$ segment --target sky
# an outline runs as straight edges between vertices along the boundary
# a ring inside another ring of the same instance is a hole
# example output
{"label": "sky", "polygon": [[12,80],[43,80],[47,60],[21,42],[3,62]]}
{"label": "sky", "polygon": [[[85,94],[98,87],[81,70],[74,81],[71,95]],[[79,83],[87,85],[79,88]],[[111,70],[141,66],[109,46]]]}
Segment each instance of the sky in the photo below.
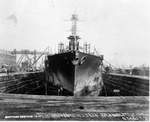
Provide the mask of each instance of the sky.
{"label": "sky", "polygon": [[71,25],[70,18],[73,13],[77,14],[79,18],[78,27],[78,34],[81,38],[80,43],[81,47],[84,42],[87,42],[91,44],[91,48],[96,48],[99,53],[104,55],[104,59],[116,66],[131,66],[129,65],[138,66],[144,64],[148,65],[150,61],[150,47],[149,49],[150,41],[150,0],[0,0],[0,49],[4,49],[11,50],[15,49],[19,50],[24,49],[35,50],[43,51],[46,47],[50,47],[52,52],[56,51],[59,42],[63,42],[66,46],[68,43],[67,37],[68,37],[70,33]]}

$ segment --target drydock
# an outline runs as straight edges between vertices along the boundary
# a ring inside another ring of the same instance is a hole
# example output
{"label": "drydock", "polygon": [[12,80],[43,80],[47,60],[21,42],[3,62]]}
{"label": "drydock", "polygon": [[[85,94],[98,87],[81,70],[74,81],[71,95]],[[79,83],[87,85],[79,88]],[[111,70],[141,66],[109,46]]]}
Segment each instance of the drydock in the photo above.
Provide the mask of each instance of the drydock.
{"label": "drydock", "polygon": [[[78,19],[76,15],[72,15],[72,34],[68,37],[69,41],[69,47],[64,49],[62,43],[59,53],[51,55],[45,52],[27,51],[14,51],[13,54],[24,54],[19,59],[18,63],[19,65],[24,55],[27,59],[27,62],[22,63],[22,71],[27,65],[27,69],[23,72],[9,73],[6,65],[2,65],[2,71],[8,71],[0,74],[0,120],[125,120],[123,121],[149,120],[149,77],[140,76],[136,76],[133,74],[121,74],[112,72],[108,72],[104,69],[103,60],[103,55],[96,55],[87,50],[87,44],[86,47],[86,51],[84,52],[80,50],[81,46],[79,46],[79,37],[76,33],[76,23]],[[36,65],[37,61],[43,54],[47,54],[46,55],[44,70],[36,70]],[[34,54],[34,61],[32,62],[27,54]],[[6,59],[2,63],[10,62],[5,55]],[[37,58],[37,54],[41,55]]]}
{"label": "drydock", "polygon": [[[53,95],[45,95],[44,84],[43,85],[44,76],[44,72],[33,72],[31,73],[18,73],[7,75],[0,75],[0,92],[1,90],[0,99],[0,120],[133,120],[149,120],[149,79],[135,76],[131,76],[115,74],[107,74],[103,75],[105,87],[108,88],[104,92],[103,96],[93,97],[88,96],[78,97],[70,96],[65,92],[60,94],[54,86],[52,91],[48,91]],[[57,96],[62,95],[64,96]]]}

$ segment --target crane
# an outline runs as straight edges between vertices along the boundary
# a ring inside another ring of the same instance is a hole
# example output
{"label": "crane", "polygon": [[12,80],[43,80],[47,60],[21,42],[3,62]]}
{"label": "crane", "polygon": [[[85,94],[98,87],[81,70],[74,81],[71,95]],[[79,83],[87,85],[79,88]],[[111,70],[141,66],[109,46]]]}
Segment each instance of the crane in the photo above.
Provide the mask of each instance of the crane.
{"label": "crane", "polygon": [[50,48],[48,47],[43,51],[39,51],[33,50],[33,51],[25,49],[21,50],[16,50],[15,48],[12,52],[11,50],[11,54],[13,54],[17,56],[18,56],[18,60],[16,61],[17,67],[24,71],[24,70],[27,71],[31,70],[31,69],[35,71],[37,68],[37,64],[40,58],[45,55],[49,55],[50,54],[48,50]]}

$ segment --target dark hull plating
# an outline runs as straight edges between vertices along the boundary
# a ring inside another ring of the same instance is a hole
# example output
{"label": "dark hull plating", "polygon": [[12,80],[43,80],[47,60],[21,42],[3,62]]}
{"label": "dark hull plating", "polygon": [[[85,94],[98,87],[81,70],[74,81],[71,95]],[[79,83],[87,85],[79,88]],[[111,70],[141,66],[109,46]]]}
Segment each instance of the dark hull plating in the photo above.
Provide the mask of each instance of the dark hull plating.
{"label": "dark hull plating", "polygon": [[[53,56],[48,56],[48,60],[47,60],[45,65],[46,67],[46,72],[47,82],[53,84],[53,85],[61,87],[66,90],[70,92],[75,96],[97,96],[99,95],[103,85],[100,68],[99,67],[101,63],[101,58],[96,56],[84,53],[77,51],[70,51],[68,52],[59,54],[51,55]],[[48,89],[51,87],[47,86]]]}

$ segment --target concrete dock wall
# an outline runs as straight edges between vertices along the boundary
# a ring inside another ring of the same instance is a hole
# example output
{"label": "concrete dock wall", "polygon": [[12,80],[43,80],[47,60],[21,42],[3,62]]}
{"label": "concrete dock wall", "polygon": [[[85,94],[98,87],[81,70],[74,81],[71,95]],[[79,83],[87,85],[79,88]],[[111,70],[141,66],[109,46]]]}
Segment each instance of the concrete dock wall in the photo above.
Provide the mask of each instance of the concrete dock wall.
{"label": "concrete dock wall", "polygon": [[[33,72],[35,73],[29,72],[31,73],[17,73],[13,74],[5,75],[0,76],[0,93],[7,93],[24,94],[43,94],[44,91],[40,91],[38,90],[38,91],[36,90],[40,88],[43,87],[44,75],[44,73],[42,72]],[[38,93],[33,93],[35,92],[40,92]]]}
{"label": "concrete dock wall", "polygon": [[105,93],[106,91],[105,95],[110,96],[149,96],[149,78],[147,77],[143,77],[130,75],[120,74],[103,74],[103,79],[105,87]]}

